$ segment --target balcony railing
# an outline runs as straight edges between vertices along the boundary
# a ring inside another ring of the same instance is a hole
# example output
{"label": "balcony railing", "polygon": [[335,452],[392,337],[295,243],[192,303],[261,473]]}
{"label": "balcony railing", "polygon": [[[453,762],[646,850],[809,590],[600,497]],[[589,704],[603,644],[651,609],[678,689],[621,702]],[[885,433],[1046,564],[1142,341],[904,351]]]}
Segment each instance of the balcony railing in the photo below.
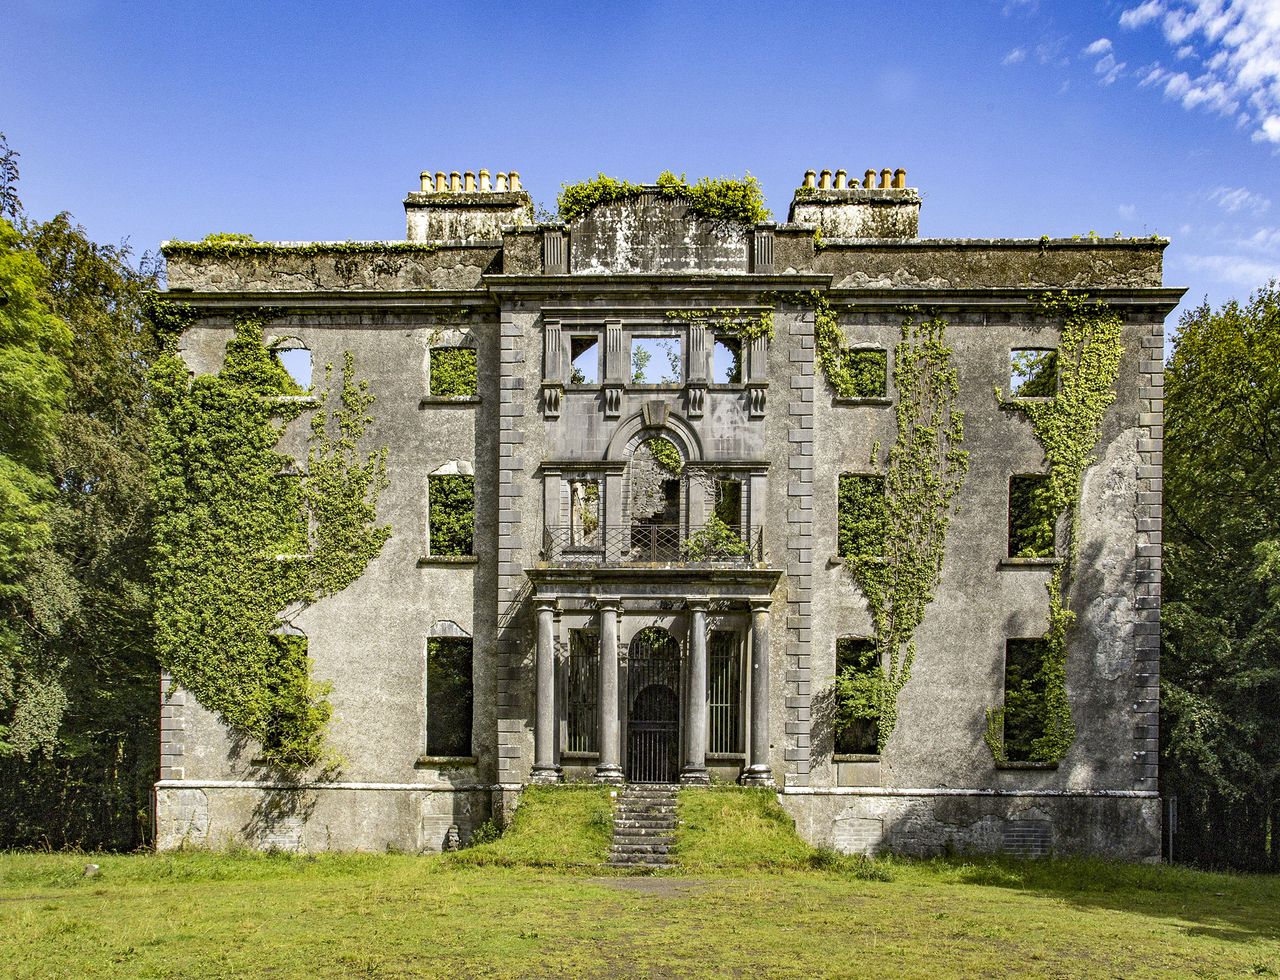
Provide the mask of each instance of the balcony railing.
{"label": "balcony railing", "polygon": [[562,527],[546,528],[543,537],[542,560],[560,564],[602,565],[607,564],[729,564],[748,567],[764,560],[762,529],[741,529],[722,523],[692,526],[638,524],[621,526],[599,526],[593,529]]}

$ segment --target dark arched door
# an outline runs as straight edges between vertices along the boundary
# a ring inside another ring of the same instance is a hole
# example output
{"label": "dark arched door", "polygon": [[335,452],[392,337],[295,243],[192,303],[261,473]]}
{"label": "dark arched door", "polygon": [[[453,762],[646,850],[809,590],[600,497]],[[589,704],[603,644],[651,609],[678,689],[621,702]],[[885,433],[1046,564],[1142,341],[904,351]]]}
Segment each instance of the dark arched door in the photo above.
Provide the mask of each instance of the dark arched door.
{"label": "dark arched door", "polygon": [[648,627],[638,632],[631,642],[628,653],[628,733],[627,780],[639,783],[671,783],[676,781],[679,762],[679,689],[680,655],[678,642],[665,630],[659,627]]}

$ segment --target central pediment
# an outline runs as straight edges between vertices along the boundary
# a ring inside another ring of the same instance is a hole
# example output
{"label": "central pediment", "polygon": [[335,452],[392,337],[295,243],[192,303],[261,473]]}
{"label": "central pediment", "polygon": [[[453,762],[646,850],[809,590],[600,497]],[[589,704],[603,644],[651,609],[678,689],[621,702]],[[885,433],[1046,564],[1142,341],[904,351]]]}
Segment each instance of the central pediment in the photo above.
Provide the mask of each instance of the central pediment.
{"label": "central pediment", "polygon": [[626,199],[599,203],[569,224],[570,272],[576,274],[619,274],[703,271],[721,273],[747,273],[752,227],[733,220],[709,220],[694,213],[688,200],[651,186]]}

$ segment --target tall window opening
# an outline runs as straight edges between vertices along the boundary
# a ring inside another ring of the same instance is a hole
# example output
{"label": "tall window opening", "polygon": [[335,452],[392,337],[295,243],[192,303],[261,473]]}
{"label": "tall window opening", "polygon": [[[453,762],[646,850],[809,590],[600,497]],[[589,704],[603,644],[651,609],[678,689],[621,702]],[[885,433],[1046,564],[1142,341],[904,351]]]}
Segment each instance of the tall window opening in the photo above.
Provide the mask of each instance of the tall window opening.
{"label": "tall window opening", "polygon": [[597,338],[593,336],[577,336],[570,338],[570,357],[571,361],[569,383],[576,384],[597,384],[599,380],[599,362],[600,346]]}
{"label": "tall window opening", "polygon": [[883,556],[887,528],[887,512],[885,500],[885,482],[883,476],[871,474],[843,474],[839,476],[838,495],[838,556],[842,558]]}
{"label": "tall window opening", "polygon": [[313,361],[311,351],[294,338],[286,338],[272,344],[271,351],[277,361],[301,391],[308,391],[311,386],[313,374]]}
{"label": "tall window opening", "polygon": [[1045,734],[1045,718],[1049,715],[1045,701],[1046,689],[1043,667],[1047,650],[1047,641],[1043,638],[1018,638],[1006,640],[1004,690],[1004,719],[1003,740],[1006,757],[1011,761],[1027,761],[1032,758],[1034,743]]}
{"label": "tall window opening", "polygon": [[682,346],[679,337],[633,337],[631,341],[630,359],[631,363],[631,381],[636,384],[680,384],[683,380]]}
{"label": "tall window opening", "polygon": [[742,352],[743,348],[741,337],[716,337],[713,346],[712,369],[712,381],[716,384],[734,384],[741,383],[743,379],[742,362]]}
{"label": "tall window opening", "polygon": [[841,394],[845,397],[860,399],[885,398],[887,390],[887,352],[882,349],[856,348],[845,347],[838,351],[839,371],[843,379]]}
{"label": "tall window opening", "polygon": [[470,475],[452,474],[434,474],[429,476],[428,495],[429,552],[433,556],[473,556],[475,514],[474,477]]}
{"label": "tall window opening", "polygon": [[1057,352],[1052,349],[1015,349],[1010,351],[1010,371],[1009,388],[1011,397],[1020,398],[1045,397],[1052,398],[1057,394]]}
{"label": "tall window opening", "polygon": [[1057,516],[1048,497],[1048,477],[1044,475],[1014,475],[1009,480],[1008,532],[1008,556],[1018,558],[1052,558],[1055,554],[1055,544]]}
{"label": "tall window opening", "polygon": [[598,675],[600,656],[598,631],[590,629],[571,629],[570,634],[569,654],[566,665],[566,750],[572,752],[593,753],[598,751]]}
{"label": "tall window opening", "polygon": [[742,525],[742,506],[743,502],[742,481],[735,479],[716,479],[715,484],[714,517],[735,530],[740,530]]}
{"label": "tall window opening", "polygon": [[471,752],[473,701],[472,674],[472,642],[471,638],[433,637],[428,639],[427,652],[426,708],[427,714],[427,754],[434,756],[469,757]]}
{"label": "tall window opening", "polygon": [[851,715],[844,717],[835,735],[835,753],[840,754],[875,754],[878,750],[878,703],[876,695],[879,685],[880,667],[874,641],[868,638],[840,637],[836,644],[836,672],[843,686],[856,695],[846,701],[853,706]]}
{"label": "tall window opening", "polygon": [[570,542],[573,547],[598,547],[601,540],[601,487],[599,479],[574,479],[569,482],[570,506],[569,510]]}
{"label": "tall window opening", "polygon": [[741,753],[743,749],[741,724],[742,682],[742,655],[738,632],[724,630],[711,630],[708,653],[708,667],[709,731],[708,750],[713,753]]}

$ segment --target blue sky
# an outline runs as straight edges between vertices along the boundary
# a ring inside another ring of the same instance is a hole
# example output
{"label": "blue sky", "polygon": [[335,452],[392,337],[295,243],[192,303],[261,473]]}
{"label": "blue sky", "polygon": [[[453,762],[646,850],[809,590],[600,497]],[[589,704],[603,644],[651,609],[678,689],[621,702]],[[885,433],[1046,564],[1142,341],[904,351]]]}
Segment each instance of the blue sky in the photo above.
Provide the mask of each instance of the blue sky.
{"label": "blue sky", "polygon": [[34,216],[70,210],[95,238],[152,250],[165,238],[199,238],[212,231],[250,232],[260,239],[367,239],[404,237],[401,201],[421,170],[518,170],[534,198],[552,208],[559,185],[603,172],[636,181],[650,180],[666,167],[693,176],[754,173],[779,218],[806,168],[904,168],[924,196],[923,236],[1167,235],[1166,283],[1190,287],[1188,301],[1238,299],[1280,271],[1280,0],[1132,0],[1091,4],[1025,0],[872,3],[396,3],[6,0],[6,56],[0,63],[0,128],[21,155],[21,196]]}

